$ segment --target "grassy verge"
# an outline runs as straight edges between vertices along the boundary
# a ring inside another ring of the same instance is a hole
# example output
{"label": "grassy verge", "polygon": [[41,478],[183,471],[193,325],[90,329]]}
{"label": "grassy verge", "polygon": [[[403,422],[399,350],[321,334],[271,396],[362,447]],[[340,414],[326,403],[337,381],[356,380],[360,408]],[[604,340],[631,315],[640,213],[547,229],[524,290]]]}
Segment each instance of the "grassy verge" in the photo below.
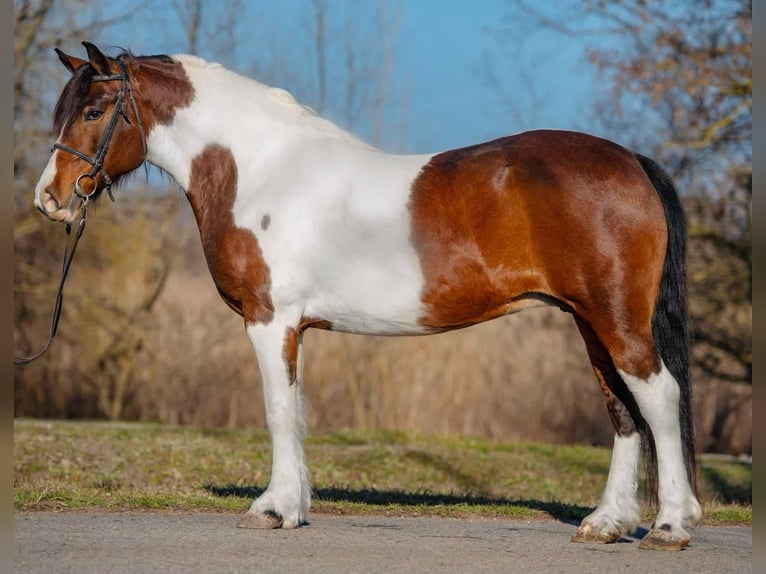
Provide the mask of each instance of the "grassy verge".
{"label": "grassy verge", "polygon": [[[528,443],[502,443],[483,439],[430,437],[393,432],[347,432],[308,438],[306,452],[314,489],[313,512],[340,514],[433,515],[449,517],[492,517],[581,519],[595,506],[605,482],[610,456],[608,449],[579,446],[558,446]],[[214,511],[243,512],[268,483],[271,459],[268,435],[262,430],[215,430],[145,424],[16,420],[15,425],[15,506],[16,510],[70,509]],[[703,456],[700,462],[700,492],[707,524],[749,524],[752,520],[752,466],[748,463]]]}

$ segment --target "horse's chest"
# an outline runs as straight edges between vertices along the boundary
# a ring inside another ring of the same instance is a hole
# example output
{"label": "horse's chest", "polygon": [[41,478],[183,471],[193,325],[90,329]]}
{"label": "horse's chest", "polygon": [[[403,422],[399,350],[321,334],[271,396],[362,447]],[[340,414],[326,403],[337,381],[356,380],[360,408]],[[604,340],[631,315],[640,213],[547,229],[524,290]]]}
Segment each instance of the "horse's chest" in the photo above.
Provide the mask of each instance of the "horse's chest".
{"label": "horse's chest", "polygon": [[232,152],[227,148],[211,145],[192,161],[190,183],[187,194],[196,218],[209,270],[222,298],[250,324],[270,321],[274,310],[270,294],[271,273],[265,262],[257,239],[252,231],[236,226],[232,211],[237,192],[238,170]]}

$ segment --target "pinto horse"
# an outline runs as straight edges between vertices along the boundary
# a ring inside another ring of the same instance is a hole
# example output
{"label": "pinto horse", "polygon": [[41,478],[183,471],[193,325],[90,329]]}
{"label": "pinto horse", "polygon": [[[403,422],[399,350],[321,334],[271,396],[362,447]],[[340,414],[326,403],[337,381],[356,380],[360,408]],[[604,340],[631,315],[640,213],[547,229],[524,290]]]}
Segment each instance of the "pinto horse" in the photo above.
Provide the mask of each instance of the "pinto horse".
{"label": "pinto horse", "polygon": [[302,334],[309,328],[378,335],[421,335],[457,329],[535,306],[553,305],[574,315],[616,431],[606,488],[596,509],[581,522],[573,541],[607,543],[635,530],[640,520],[637,486],[641,452],[646,456],[649,491],[659,502],[656,519],[640,546],[658,549],[683,549],[702,516],[697,497],[689,370],[685,273],[686,218],[671,180],[654,161],[606,140],[581,133],[548,130],[523,133],[468,147],[429,155],[393,155],[376,150],[300,105],[285,91],[269,87],[193,56],[106,56],[95,46],[85,41],[87,60],[55,51],[72,74],[55,107],[53,126],[56,143],[35,190],[35,206],[52,220],[72,223],[80,218],[88,202],[146,161],[160,167],[180,185],[193,208],[210,273],[223,300],[242,317],[258,359],[274,461],[268,487],[250,506],[238,526],[251,528],[297,528],[307,517],[311,495],[303,448],[305,426],[302,371]]}

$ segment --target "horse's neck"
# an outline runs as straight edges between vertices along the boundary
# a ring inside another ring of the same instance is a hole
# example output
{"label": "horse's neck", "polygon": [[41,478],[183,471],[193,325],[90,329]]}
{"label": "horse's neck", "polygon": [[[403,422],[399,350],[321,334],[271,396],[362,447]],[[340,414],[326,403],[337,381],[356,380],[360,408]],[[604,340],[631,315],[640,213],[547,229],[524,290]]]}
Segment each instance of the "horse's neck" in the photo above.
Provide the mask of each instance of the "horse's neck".
{"label": "horse's neck", "polygon": [[148,160],[170,174],[184,189],[188,189],[193,161],[213,145],[228,149],[235,155],[247,159],[247,169],[257,172],[261,162],[272,162],[300,142],[310,138],[340,140],[352,146],[368,147],[351,135],[302,107],[287,92],[266,86],[217,66],[203,65],[194,60],[183,64],[195,94],[190,104],[176,109],[171,122],[155,126],[148,137]]}

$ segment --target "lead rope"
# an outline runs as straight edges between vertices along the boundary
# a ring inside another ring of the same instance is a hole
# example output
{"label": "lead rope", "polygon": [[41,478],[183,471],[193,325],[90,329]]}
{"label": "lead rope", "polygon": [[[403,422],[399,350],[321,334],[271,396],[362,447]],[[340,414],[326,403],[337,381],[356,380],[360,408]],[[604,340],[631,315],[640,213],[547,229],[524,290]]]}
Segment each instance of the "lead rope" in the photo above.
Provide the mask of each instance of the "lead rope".
{"label": "lead rope", "polygon": [[51,318],[50,334],[47,341],[41,350],[37,353],[28,357],[14,357],[14,365],[26,365],[39,358],[47,351],[56,335],[58,325],[62,307],[64,285],[74,257],[77,245],[83,234],[86,222],[86,216],[87,200],[84,200],[81,209],[81,216],[72,242],[71,239],[71,224],[66,224],[67,242],[63,260],[62,275],[58,287],[56,299]]}

